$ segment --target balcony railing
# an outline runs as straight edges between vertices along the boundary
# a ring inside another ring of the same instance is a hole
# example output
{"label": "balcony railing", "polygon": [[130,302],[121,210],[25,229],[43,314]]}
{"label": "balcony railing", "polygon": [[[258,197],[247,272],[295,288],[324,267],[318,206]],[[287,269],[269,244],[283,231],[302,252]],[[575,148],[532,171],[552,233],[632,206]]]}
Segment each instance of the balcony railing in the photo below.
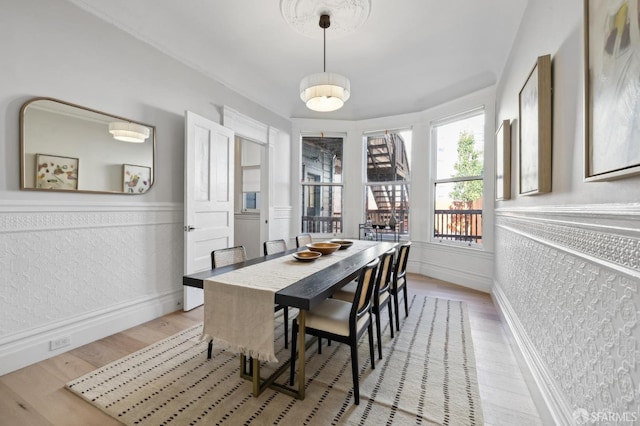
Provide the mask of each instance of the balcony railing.
{"label": "balcony railing", "polygon": [[342,233],[342,217],[312,216],[302,216],[302,232],[307,233]]}
{"label": "balcony railing", "polygon": [[435,210],[434,225],[434,237],[437,238],[458,241],[474,242],[479,243],[482,238],[482,210]]}

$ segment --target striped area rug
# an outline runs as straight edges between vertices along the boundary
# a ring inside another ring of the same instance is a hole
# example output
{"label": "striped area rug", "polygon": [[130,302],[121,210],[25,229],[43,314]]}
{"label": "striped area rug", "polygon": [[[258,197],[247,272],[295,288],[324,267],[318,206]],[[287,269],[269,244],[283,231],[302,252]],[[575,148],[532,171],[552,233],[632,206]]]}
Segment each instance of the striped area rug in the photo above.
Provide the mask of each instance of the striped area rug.
{"label": "striped area rug", "polygon": [[[239,377],[239,356],[216,348],[211,360],[206,359],[207,342],[198,342],[202,325],[193,327],[96,370],[66,384],[67,388],[126,425],[273,425],[336,425],[407,424],[483,425],[473,350],[466,306],[463,302],[415,296],[410,302],[409,316],[401,322],[401,330],[394,339],[390,338],[387,319],[383,323],[383,360],[376,359],[375,370],[370,369],[367,336],[362,337],[359,348],[360,372],[360,406],[353,405],[350,359],[348,346],[334,343],[317,355],[316,344],[307,351],[306,382],[306,400],[298,400],[268,389],[257,398],[253,397],[251,383]],[[277,348],[283,345],[282,319],[276,323]],[[288,351],[283,349],[276,354],[281,361],[288,359]],[[262,375],[267,375],[270,365],[264,365]]]}

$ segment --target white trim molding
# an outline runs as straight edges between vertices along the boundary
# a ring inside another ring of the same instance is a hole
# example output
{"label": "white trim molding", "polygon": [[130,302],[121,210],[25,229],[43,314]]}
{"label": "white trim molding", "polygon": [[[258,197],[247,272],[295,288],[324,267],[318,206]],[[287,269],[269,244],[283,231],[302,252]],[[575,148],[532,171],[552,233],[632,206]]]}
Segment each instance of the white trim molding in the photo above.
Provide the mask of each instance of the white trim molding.
{"label": "white trim molding", "polygon": [[153,203],[137,204],[115,203],[45,203],[40,202],[4,202],[0,209],[0,233],[23,232],[32,231],[99,228],[118,226],[143,226],[182,223],[183,209],[182,203]]}
{"label": "white trim molding", "polygon": [[239,136],[263,145],[269,143],[270,131],[270,126],[263,123],[241,113],[236,110],[225,105],[223,108],[223,125],[232,130]]}

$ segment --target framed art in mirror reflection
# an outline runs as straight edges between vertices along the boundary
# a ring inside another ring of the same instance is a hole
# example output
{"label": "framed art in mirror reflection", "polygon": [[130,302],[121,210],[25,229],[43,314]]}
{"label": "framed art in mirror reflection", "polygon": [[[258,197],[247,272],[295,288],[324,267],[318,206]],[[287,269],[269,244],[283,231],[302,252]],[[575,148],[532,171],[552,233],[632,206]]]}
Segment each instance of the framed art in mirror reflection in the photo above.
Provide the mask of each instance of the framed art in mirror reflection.
{"label": "framed art in mirror reflection", "polygon": [[36,154],[36,184],[37,188],[42,189],[77,190],[78,186],[78,171],[79,159],[77,158],[59,156],[44,154]]}
{"label": "framed art in mirror reflection", "polygon": [[123,164],[123,192],[128,193],[141,193],[145,192],[149,189],[151,182],[151,169],[150,167],[127,164]]}

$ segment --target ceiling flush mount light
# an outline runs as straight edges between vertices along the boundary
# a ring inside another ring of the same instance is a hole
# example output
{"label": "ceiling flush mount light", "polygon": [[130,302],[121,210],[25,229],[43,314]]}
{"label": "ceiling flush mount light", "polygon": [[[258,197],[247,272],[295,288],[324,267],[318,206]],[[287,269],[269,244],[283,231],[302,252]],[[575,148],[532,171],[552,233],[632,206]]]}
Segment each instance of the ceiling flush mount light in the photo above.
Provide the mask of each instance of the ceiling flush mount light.
{"label": "ceiling flush mount light", "polygon": [[350,97],[350,82],[345,76],[335,73],[326,72],[326,30],[330,25],[330,17],[326,14],[321,14],[319,24],[323,31],[323,50],[324,54],[323,61],[323,72],[309,75],[303,78],[300,84],[300,96],[302,100],[308,108],[315,111],[324,112],[339,110]]}
{"label": "ceiling flush mount light", "polygon": [[142,143],[149,137],[150,133],[149,128],[135,123],[127,122],[111,122],[109,125],[109,131],[113,136],[117,140],[136,143]]}

